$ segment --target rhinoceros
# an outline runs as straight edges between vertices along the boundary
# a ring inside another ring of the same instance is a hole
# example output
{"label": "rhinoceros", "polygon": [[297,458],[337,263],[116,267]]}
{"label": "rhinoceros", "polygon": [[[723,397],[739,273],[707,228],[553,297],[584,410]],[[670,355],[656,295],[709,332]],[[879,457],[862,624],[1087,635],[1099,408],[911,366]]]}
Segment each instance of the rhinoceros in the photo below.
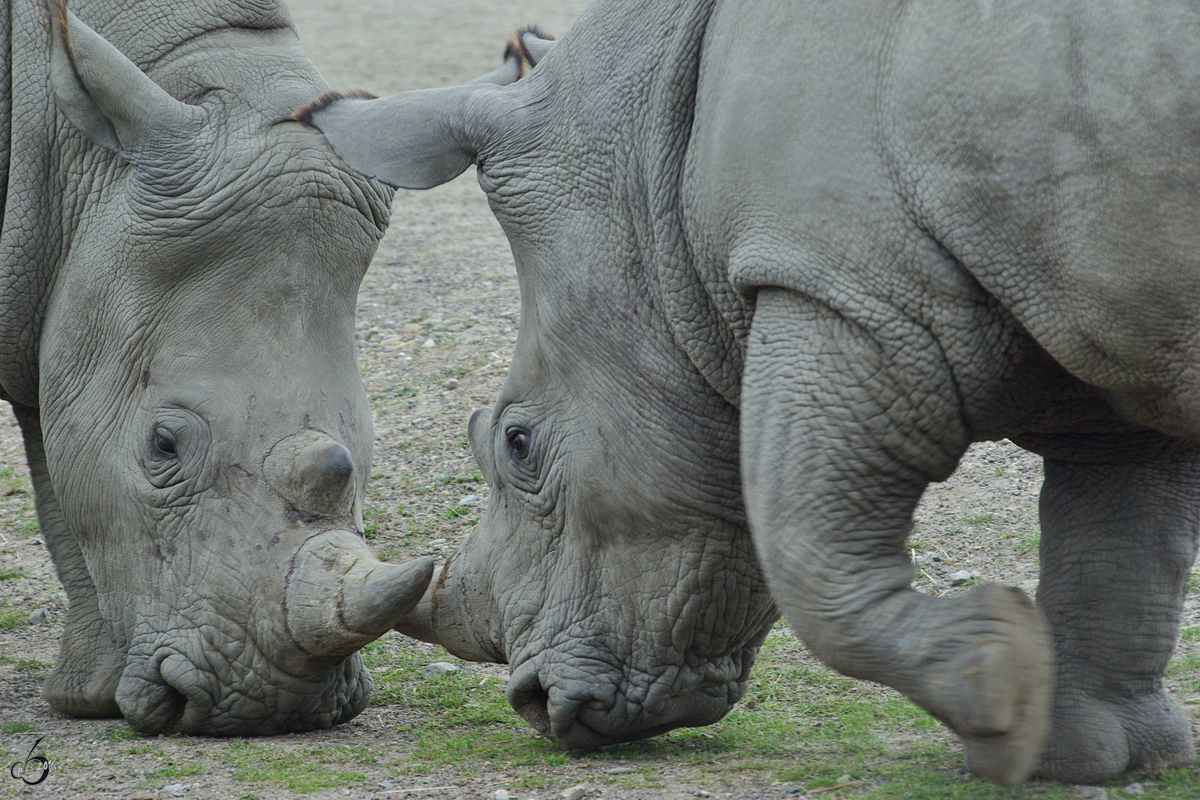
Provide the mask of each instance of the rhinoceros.
{"label": "rhinoceros", "polygon": [[355,360],[354,319],[357,287],[388,221],[392,190],[349,170],[312,130],[290,119],[293,108],[329,88],[302,50],[286,9],[279,2],[77,2],[70,14],[61,3],[5,0],[0,15],[0,398],[11,403],[24,437],[41,529],[69,600],[60,653],[42,691],[52,707],[77,716],[124,716],[135,730],[242,735],[325,728],[356,715],[369,701],[371,681],[356,650],[389,630],[420,599],[433,569],[429,559],[398,566],[377,561],[362,539],[361,507],[372,453],[372,418]]}
{"label": "rhinoceros", "polygon": [[[588,747],[716,720],[741,696],[756,648],[779,608],[816,655],[843,673],[896,687],[961,736],[970,770],[1004,784],[1036,775],[1086,782],[1138,767],[1190,763],[1195,749],[1189,718],[1164,690],[1163,672],[1175,644],[1200,515],[1200,22],[1194,4],[1055,1],[966,3],[955,0],[736,3],[719,0],[596,0],[528,77],[508,87],[464,86],[368,99],[332,98],[301,113],[351,166],[392,186],[428,189],[473,164],[516,257],[523,317],[510,372],[493,408],[475,413],[469,428],[474,454],[493,491],[488,509],[401,630],[438,640],[463,657],[509,662],[511,704],[542,732],[570,747]],[[970,443],[1006,437],[1045,458],[1037,606],[1020,590],[991,585],[954,599],[916,593],[905,543],[922,490],[949,476]]]}

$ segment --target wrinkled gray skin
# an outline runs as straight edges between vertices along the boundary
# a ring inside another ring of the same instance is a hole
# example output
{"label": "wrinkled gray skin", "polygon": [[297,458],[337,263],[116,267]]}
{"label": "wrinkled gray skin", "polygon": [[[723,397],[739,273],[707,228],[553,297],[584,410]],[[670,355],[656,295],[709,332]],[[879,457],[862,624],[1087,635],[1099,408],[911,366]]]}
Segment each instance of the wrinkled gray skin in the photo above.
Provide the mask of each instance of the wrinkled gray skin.
{"label": "wrinkled gray skin", "polygon": [[43,692],[53,707],[78,716],[123,716],[140,732],[262,734],[327,727],[355,716],[368,703],[372,682],[355,651],[393,626],[419,600],[432,573],[431,561],[395,567],[375,560],[361,538],[361,502],[371,460],[372,420],[354,357],[353,318],[357,288],[387,221],[391,190],[355,174],[329,153],[318,134],[288,118],[296,105],[321,93],[327,85],[304,55],[285,9],[274,2],[79,2],[72,7],[108,41],[74,17],[29,0],[0,5],[0,199],[0,398],[12,403],[24,434],[42,532],[70,601],[60,652]]}
{"label": "wrinkled gray skin", "polygon": [[[439,639],[461,656],[510,661],[512,703],[538,728],[572,747],[628,739],[717,718],[740,696],[754,649],[774,614],[750,542],[756,546],[770,594],[814,653],[846,674],[895,686],[959,733],[974,771],[1009,785],[1033,774],[1080,782],[1194,759],[1190,721],[1162,687],[1196,543],[1200,500],[1200,237],[1200,17],[1184,3],[964,2],[949,0],[763,3],[597,0],[530,76],[513,86],[409,93],[375,101],[337,99],[310,118],[352,166],[396,186],[431,187],[472,162],[512,245],[521,282],[523,319],[512,368],[495,407],[471,420],[471,443],[494,493],[487,512],[403,630]],[[992,585],[952,600],[914,593],[905,542],[922,489],[949,476],[970,442],[1008,437],[1045,457],[1038,607],[1021,592]]]}

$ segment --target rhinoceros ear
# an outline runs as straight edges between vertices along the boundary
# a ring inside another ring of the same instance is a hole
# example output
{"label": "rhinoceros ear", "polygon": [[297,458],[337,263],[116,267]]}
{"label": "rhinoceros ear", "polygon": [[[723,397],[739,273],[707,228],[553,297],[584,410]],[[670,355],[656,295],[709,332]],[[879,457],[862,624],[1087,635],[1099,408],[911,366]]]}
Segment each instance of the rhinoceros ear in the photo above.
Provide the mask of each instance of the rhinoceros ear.
{"label": "rhinoceros ear", "polygon": [[535,67],[555,45],[556,41],[554,36],[543,31],[535,25],[529,25],[516,30],[509,38],[505,52],[506,62],[515,53],[519,58],[522,69],[519,77],[523,77],[526,70]]}
{"label": "rhinoceros ear", "polygon": [[479,158],[490,143],[502,138],[510,116],[499,85],[484,81],[449,88],[412,91],[376,99],[332,93],[297,111],[293,118],[321,130],[335,153],[356,171],[397,188],[427,189],[453,179]]}
{"label": "rhinoceros ear", "polygon": [[52,31],[50,77],[58,106],[77,128],[95,143],[119,153],[133,152],[149,138],[160,138],[195,123],[200,110],[174,99],[107,41],[67,10],[65,0],[47,0]]}

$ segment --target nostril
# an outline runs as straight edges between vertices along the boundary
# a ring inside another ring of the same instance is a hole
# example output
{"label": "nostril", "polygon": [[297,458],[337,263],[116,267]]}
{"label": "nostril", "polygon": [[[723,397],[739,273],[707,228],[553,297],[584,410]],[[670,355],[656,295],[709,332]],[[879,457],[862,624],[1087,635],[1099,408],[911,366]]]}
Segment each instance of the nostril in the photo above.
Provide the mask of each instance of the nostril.
{"label": "nostril", "polygon": [[550,698],[548,693],[542,684],[536,670],[529,669],[513,675],[508,684],[507,695],[510,704],[518,714],[543,736],[553,739],[549,709]]}

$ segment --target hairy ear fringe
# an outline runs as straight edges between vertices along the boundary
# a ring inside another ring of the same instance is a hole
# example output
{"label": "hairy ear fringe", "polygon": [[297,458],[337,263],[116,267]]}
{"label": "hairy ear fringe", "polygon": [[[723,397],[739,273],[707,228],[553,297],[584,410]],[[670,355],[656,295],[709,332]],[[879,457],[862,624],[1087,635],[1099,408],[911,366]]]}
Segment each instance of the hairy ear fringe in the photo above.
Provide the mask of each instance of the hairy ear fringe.
{"label": "hairy ear fringe", "polygon": [[537,64],[537,60],[529,50],[524,40],[524,34],[530,34],[541,39],[549,41],[554,41],[556,37],[543,31],[536,24],[529,24],[518,29],[511,34],[506,43],[503,59],[507,61],[514,58],[519,59],[520,65],[518,80],[522,77]]}
{"label": "hairy ear fringe", "polygon": [[292,115],[293,120],[312,126],[312,115],[332,104],[335,100],[344,99],[377,99],[377,96],[369,92],[358,90],[343,92],[331,90],[323,94],[315,100],[296,110]]}
{"label": "hairy ear fringe", "polygon": [[50,13],[54,15],[55,20],[63,49],[69,54],[71,50],[70,42],[66,0],[52,0],[53,5],[50,9]]}

